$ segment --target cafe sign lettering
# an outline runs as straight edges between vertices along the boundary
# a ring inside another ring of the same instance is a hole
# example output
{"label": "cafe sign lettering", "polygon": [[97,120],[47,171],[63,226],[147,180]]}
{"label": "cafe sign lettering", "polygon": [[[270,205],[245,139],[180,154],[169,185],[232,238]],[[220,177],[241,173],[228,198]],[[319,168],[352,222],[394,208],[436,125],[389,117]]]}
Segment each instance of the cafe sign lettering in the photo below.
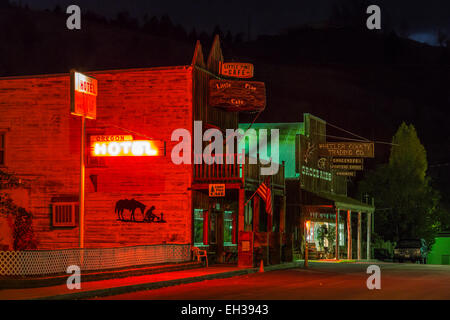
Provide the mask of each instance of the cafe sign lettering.
{"label": "cafe sign lettering", "polygon": [[220,66],[220,74],[224,76],[230,77],[243,78],[252,78],[254,69],[253,64],[247,63],[229,62],[227,63],[221,63]]}
{"label": "cafe sign lettering", "polygon": [[266,91],[264,82],[229,80],[210,80],[209,85],[209,97],[208,102],[209,106],[222,108],[228,111],[259,111],[264,109],[266,105]]}
{"label": "cafe sign lettering", "polygon": [[372,142],[329,142],[327,143],[319,143],[319,152],[321,156],[342,157],[361,157],[374,158],[374,143]]}

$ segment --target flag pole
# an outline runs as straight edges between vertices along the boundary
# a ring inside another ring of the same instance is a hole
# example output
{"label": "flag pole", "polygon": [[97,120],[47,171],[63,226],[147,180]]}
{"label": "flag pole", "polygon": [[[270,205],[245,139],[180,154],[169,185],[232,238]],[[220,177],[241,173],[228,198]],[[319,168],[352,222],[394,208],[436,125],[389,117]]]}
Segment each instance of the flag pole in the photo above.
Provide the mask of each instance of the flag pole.
{"label": "flag pole", "polygon": [[[256,194],[259,187],[258,185],[258,188],[256,190],[249,199],[245,202],[244,206],[244,208],[247,204],[255,195]],[[271,182],[270,184],[270,190],[271,188]],[[271,178],[269,175],[270,179],[271,181]],[[263,184],[265,181],[264,179]]]}
{"label": "flag pole", "polygon": [[256,190],[251,197],[245,202],[244,207],[245,207],[250,200],[254,197],[257,192]]}

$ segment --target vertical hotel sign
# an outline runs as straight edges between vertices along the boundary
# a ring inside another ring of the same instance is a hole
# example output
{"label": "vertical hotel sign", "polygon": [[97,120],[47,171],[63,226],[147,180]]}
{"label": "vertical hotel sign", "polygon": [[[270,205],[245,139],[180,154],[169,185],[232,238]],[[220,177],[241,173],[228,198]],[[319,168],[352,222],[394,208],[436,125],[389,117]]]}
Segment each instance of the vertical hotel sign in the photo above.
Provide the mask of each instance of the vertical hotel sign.
{"label": "vertical hotel sign", "polygon": [[83,116],[89,119],[96,119],[96,100],[98,89],[98,83],[96,79],[88,76],[84,74],[71,70],[70,75],[71,114],[79,116]]}
{"label": "vertical hotel sign", "polygon": [[[85,201],[85,165],[84,161],[85,147],[85,124],[86,118],[91,119],[96,119],[96,101],[98,89],[98,83],[96,79],[75,71],[76,70],[70,70],[70,102],[71,114],[81,117],[81,133],[80,168],[79,219],[79,246],[82,250],[84,247],[84,223]],[[80,260],[83,261],[84,251],[80,251]]]}

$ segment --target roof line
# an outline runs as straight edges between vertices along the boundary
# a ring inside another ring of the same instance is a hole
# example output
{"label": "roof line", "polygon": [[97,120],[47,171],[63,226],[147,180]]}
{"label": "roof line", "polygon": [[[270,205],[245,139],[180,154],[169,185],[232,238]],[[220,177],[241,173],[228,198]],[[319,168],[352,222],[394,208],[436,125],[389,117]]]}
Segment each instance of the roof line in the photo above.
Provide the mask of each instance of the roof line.
{"label": "roof line", "polygon": [[[180,65],[178,66],[167,66],[153,67],[135,68],[113,69],[99,70],[83,71],[83,73],[90,74],[101,74],[127,72],[151,71],[155,70],[174,69],[186,69],[191,67],[191,65]],[[8,76],[4,77],[0,77],[0,80],[9,80],[22,79],[41,78],[64,77],[68,76],[70,74],[70,70],[66,73],[58,73],[46,74],[28,75]]]}

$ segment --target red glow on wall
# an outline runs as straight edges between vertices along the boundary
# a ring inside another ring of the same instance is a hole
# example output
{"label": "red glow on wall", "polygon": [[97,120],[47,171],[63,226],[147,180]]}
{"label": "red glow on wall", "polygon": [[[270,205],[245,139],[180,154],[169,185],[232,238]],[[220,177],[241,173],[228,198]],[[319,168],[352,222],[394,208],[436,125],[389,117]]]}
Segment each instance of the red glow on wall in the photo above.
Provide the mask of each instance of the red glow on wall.
{"label": "red glow on wall", "polygon": [[108,157],[139,156],[157,156],[161,155],[160,149],[164,147],[164,145],[161,141],[149,140],[133,140],[123,139],[122,141],[118,140],[110,139],[112,140],[100,141],[91,141],[91,155],[94,157]]}

